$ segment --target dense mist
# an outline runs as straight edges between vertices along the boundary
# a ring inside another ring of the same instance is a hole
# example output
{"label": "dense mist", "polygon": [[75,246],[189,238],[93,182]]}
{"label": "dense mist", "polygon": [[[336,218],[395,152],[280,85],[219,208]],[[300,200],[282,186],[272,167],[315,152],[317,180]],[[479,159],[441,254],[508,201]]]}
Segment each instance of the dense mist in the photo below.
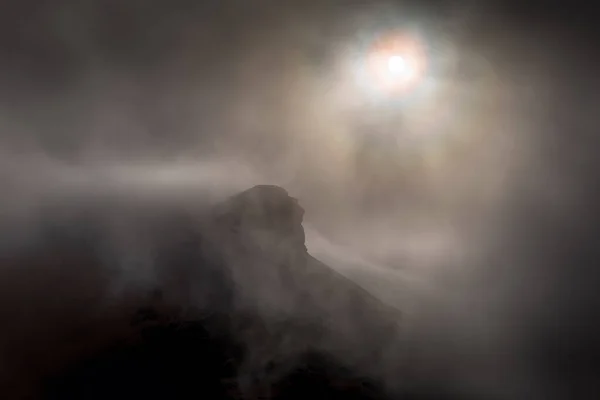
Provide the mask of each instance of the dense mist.
{"label": "dense mist", "polygon": [[[306,246],[311,254],[403,313],[403,334],[411,371],[401,378],[417,386],[442,385],[469,399],[561,399],[592,398],[599,391],[591,354],[598,354],[596,316],[595,183],[597,134],[598,64],[582,10],[520,9],[515,5],[468,1],[185,1],[21,1],[4,1],[0,7],[0,239],[1,260],[43,238],[43,223],[49,218],[67,218],[80,207],[115,197],[146,205],[174,200],[201,210],[253,185],[265,183],[283,186],[305,209]],[[422,89],[399,99],[386,99],[365,88],[353,75],[371,38],[395,28],[412,33],[424,43],[430,65]],[[120,248],[108,277],[114,284],[109,295],[118,298],[128,285],[149,287],[160,277],[151,271],[152,256],[138,235],[126,226],[128,219],[116,215],[105,233]],[[30,293],[20,296],[17,288],[5,297],[27,309]],[[0,373],[11,366],[2,363],[2,349],[11,344],[0,335]],[[7,291],[10,283],[0,276]]]}

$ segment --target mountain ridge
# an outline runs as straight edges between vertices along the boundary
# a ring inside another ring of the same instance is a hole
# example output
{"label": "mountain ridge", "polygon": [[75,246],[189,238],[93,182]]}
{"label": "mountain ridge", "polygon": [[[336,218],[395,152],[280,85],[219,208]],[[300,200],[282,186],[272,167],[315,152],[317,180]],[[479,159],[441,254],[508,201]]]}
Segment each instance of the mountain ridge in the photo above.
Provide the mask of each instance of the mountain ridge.
{"label": "mountain ridge", "polygon": [[[306,362],[316,369],[333,364],[350,387],[361,380],[375,382],[389,366],[386,362],[397,348],[399,315],[356,284],[312,257],[306,249],[302,218],[305,210],[283,188],[260,184],[204,211],[172,204],[145,203],[134,197],[99,202],[73,208],[71,204],[52,206],[50,218],[41,223],[37,239],[17,253],[6,254],[3,287],[4,304],[18,304],[20,297],[29,296],[21,308],[26,314],[17,314],[9,309],[0,310],[5,320],[13,320],[13,326],[0,337],[2,348],[13,348],[8,362],[20,357],[19,349],[27,345],[28,358],[19,360],[13,371],[0,379],[0,387],[12,387],[14,394],[26,387],[43,388],[30,398],[81,398],[92,389],[108,395],[89,374],[85,376],[72,372],[80,369],[116,382],[126,378],[117,377],[119,369],[145,368],[126,353],[146,354],[155,361],[172,339],[188,343],[191,348],[208,350],[196,342],[206,340],[218,347],[219,340],[224,341],[226,350],[215,356],[221,362],[228,351],[236,354],[229,380],[237,393],[251,399],[259,391],[278,388]],[[175,368],[185,375],[211,369],[206,363],[187,370],[182,365],[191,361],[183,348],[178,354],[186,362]],[[100,359],[111,352],[118,354],[108,370],[97,367]],[[197,380],[221,390],[223,385],[207,379]],[[156,343],[149,332],[165,336]],[[154,378],[158,381],[171,374],[164,371]],[[112,397],[122,394],[112,384]],[[163,382],[168,388],[172,383],[172,377]],[[289,393],[272,398],[292,398]],[[226,390],[221,397],[231,398]]]}

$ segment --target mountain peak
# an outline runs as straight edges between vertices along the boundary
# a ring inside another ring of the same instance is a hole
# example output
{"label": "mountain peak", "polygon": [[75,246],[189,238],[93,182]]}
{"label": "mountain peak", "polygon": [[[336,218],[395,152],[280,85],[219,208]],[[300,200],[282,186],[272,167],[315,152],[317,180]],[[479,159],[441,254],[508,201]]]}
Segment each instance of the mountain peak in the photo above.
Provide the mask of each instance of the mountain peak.
{"label": "mountain peak", "polygon": [[304,210],[299,204],[297,199],[290,196],[286,190],[278,186],[272,185],[257,185],[234,196],[218,206],[216,212],[216,219],[221,229],[227,229],[239,233],[267,233],[270,240],[282,241],[301,246],[305,251],[305,233],[302,226]]}

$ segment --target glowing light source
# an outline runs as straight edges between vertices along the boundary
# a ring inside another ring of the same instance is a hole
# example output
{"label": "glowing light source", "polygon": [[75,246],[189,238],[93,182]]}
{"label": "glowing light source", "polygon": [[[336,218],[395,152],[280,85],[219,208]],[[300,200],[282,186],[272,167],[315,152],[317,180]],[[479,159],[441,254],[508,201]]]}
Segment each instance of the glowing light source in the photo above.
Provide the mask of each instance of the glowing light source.
{"label": "glowing light source", "polygon": [[414,36],[398,33],[391,33],[381,37],[373,43],[366,56],[366,66],[367,78],[378,91],[393,95],[410,91],[416,87],[423,79],[426,68],[426,57],[421,44]]}
{"label": "glowing light source", "polygon": [[403,57],[398,55],[394,55],[389,58],[388,63],[388,69],[390,73],[399,76],[404,76],[407,71],[407,64]]}

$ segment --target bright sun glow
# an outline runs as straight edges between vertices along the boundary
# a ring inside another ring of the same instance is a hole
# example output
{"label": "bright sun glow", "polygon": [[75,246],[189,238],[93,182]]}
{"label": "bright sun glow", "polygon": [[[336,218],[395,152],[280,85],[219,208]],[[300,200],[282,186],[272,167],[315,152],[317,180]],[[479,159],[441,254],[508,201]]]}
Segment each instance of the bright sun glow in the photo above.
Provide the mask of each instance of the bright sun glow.
{"label": "bright sun glow", "polygon": [[414,37],[401,34],[391,34],[382,37],[373,44],[367,56],[367,71],[368,79],[374,87],[381,92],[394,95],[408,92],[415,88],[422,80],[425,73],[426,61],[424,52],[420,42]]}
{"label": "bright sun glow", "polygon": [[391,74],[401,77],[405,75],[407,71],[407,64],[402,56],[394,55],[389,58],[388,63],[388,69]]}

